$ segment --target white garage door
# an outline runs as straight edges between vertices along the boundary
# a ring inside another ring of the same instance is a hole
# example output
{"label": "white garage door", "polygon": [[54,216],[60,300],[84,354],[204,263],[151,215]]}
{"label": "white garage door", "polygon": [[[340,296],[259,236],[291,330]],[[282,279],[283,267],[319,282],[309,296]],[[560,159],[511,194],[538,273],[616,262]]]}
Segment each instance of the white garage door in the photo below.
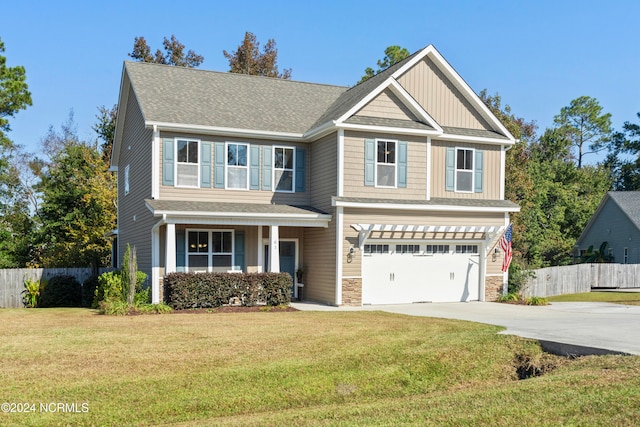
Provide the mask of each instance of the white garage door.
{"label": "white garage door", "polygon": [[363,280],[362,291],[362,304],[388,304],[426,302],[449,302],[479,300],[479,264],[478,245],[470,245],[385,243],[365,245],[362,261]]}

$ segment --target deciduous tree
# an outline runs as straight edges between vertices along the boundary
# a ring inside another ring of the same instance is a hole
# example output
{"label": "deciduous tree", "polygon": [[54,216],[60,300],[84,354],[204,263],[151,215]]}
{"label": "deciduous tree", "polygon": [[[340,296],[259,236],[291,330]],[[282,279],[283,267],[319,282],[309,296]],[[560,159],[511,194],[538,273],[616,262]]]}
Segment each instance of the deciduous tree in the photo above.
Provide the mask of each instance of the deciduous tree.
{"label": "deciduous tree", "polygon": [[223,54],[229,62],[229,72],[233,73],[254,75],[284,79],[291,79],[291,69],[286,69],[281,73],[278,71],[277,58],[278,51],[276,47],[276,43],[274,39],[269,39],[260,54],[260,44],[254,34],[250,32],[246,32],[243,40],[235,52],[229,52],[223,49]]}
{"label": "deciduous tree", "polygon": [[173,34],[169,40],[164,36],[163,45],[165,51],[164,55],[160,49],[156,50],[155,54],[151,54],[151,49],[148,45],[144,37],[135,37],[134,42],[133,51],[127,55],[139,62],[145,62],[185,67],[190,68],[197,68],[204,61],[204,57],[191,50],[184,52],[185,46],[181,44]]}

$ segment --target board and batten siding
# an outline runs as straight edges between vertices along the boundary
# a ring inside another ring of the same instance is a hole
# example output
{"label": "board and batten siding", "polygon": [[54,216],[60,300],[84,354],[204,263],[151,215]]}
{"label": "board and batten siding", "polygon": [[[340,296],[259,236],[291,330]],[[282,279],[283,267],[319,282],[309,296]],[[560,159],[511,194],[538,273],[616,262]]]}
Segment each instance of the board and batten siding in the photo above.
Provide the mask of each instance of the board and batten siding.
{"label": "board and batten siding", "polygon": [[[431,197],[447,198],[470,199],[501,200],[500,190],[501,174],[501,147],[497,146],[459,142],[456,143],[432,140],[431,149],[432,160],[431,177]],[[447,147],[452,147],[481,150],[483,151],[483,192],[474,193],[470,193],[450,191],[446,191],[446,153]]]}
{"label": "board and batten siding", "polygon": [[331,211],[333,218],[329,223],[328,228],[304,228],[304,275],[303,280],[305,285],[304,290],[304,299],[334,305],[336,304],[335,296],[336,284],[336,228],[335,212]]}
{"label": "board and batten siding", "polygon": [[362,116],[406,120],[415,121],[417,120],[415,116],[397,97],[390,89],[386,89],[356,113],[355,116]]}
{"label": "board and batten siding", "polygon": [[482,117],[481,117],[460,92],[437,67],[430,58],[426,57],[398,78],[400,84],[441,126],[460,127],[460,128],[493,130]]}
{"label": "board and batten siding", "polygon": [[[448,226],[499,226],[504,225],[504,215],[500,213],[480,213],[446,212],[403,211],[391,210],[375,210],[351,208],[345,208],[344,212],[343,233],[344,237],[343,244],[343,253],[345,257],[343,264],[343,277],[360,277],[362,273],[361,269],[362,253],[359,249],[355,251],[350,262],[345,259],[350,247],[358,248],[358,232],[350,225],[355,224],[388,224],[411,225]],[[409,240],[413,238],[423,240],[422,235],[412,236],[407,235],[403,236],[399,233],[385,233],[382,237],[386,239],[399,240]],[[376,239],[370,239],[368,243],[373,243]],[[443,240],[431,240],[436,243]],[[478,240],[478,245],[483,241]],[[488,274],[496,272],[492,270]]]}
{"label": "board and batten siding", "polygon": [[[344,197],[363,197],[393,199],[409,199],[426,200],[427,161],[427,141],[426,137],[386,134],[381,134],[347,131],[344,140]],[[381,139],[407,142],[407,186],[403,188],[383,188],[372,186],[365,186],[365,139]]]}
{"label": "board and batten siding", "polygon": [[[160,144],[159,166],[160,182],[160,198],[166,200],[212,201],[236,203],[269,203],[303,205],[308,205],[310,201],[309,158],[309,145],[305,143],[296,143],[260,140],[245,138],[229,138],[207,135],[175,133],[171,132],[161,132],[161,138],[188,138],[211,142],[213,146],[217,143],[233,142],[259,146],[261,172],[263,163],[262,146],[277,146],[301,148],[306,150],[305,163],[305,184],[306,188],[304,192],[285,193],[272,191],[216,188],[212,184],[211,188],[190,188],[162,185],[163,152],[164,144]],[[215,164],[215,150],[212,148],[212,164]],[[262,173],[260,173],[260,188],[262,188]]]}
{"label": "board and batten siding", "polygon": [[337,195],[337,134],[334,132],[318,140],[311,143],[310,150],[310,166],[309,181],[311,185],[311,205],[326,212],[331,212],[331,197]]}
{"label": "board and batten siding", "polygon": [[[130,87],[124,125],[118,161],[118,228],[119,232],[118,247],[118,252],[122,257],[125,252],[127,244],[136,248],[139,269],[148,275],[148,281],[151,277],[151,229],[157,221],[151,214],[143,201],[151,197],[152,185],[152,178],[151,174],[153,133],[151,129],[145,128],[144,119],[134,94]],[[124,170],[129,165],[129,193],[124,195]],[[121,264],[121,258],[117,265]]]}

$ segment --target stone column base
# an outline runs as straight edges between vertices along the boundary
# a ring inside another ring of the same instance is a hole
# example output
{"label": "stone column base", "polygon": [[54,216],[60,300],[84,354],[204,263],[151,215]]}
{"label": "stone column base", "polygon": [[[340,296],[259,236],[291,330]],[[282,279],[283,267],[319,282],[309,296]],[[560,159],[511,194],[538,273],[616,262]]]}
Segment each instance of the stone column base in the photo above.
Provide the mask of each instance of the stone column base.
{"label": "stone column base", "polygon": [[362,306],[362,278],[347,278],[342,280],[342,305],[349,306]]}
{"label": "stone column base", "polygon": [[503,276],[486,276],[485,279],[485,301],[492,302],[497,301],[503,290]]}

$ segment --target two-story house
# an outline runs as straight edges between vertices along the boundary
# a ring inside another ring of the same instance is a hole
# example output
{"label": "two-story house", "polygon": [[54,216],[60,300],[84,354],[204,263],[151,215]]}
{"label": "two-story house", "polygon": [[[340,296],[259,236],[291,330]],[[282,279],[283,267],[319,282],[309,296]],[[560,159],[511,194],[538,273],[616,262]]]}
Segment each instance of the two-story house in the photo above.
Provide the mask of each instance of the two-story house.
{"label": "two-story house", "polygon": [[136,247],[139,267],[149,275],[154,303],[162,299],[162,276],[175,271],[287,271],[296,281],[296,270],[303,269],[304,298],[335,305],[484,300],[493,299],[501,292],[507,276],[500,270],[502,257],[495,245],[518,206],[504,199],[505,153],[514,143],[514,138],[434,47],[430,45],[365,82],[352,88],[132,62],[124,63],[111,168],[118,172],[118,251],[123,254],[126,243]]}

